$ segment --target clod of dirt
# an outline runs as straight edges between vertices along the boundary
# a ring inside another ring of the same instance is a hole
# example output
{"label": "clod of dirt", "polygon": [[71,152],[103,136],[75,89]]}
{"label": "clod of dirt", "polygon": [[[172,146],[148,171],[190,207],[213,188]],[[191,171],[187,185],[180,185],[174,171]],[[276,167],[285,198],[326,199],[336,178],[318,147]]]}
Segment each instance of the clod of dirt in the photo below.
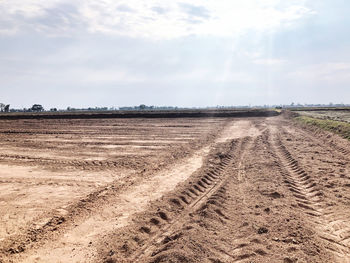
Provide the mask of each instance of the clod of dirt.
{"label": "clod of dirt", "polygon": [[281,240],[285,243],[289,243],[298,244],[298,241],[293,238],[289,238]]}
{"label": "clod of dirt", "polygon": [[264,227],[260,227],[257,232],[259,234],[261,234],[268,233],[268,229]]}
{"label": "clod of dirt", "polygon": [[265,251],[261,249],[257,249],[256,251],[255,249],[255,253],[260,255],[263,256],[267,255],[267,251],[266,253]]}
{"label": "clod of dirt", "polygon": [[249,223],[247,222],[245,222],[241,225],[244,227],[249,225]]}
{"label": "clod of dirt", "polygon": [[60,217],[59,219],[58,217],[57,224],[63,224],[61,223],[65,222],[65,218],[64,217]]}
{"label": "clod of dirt", "polygon": [[103,262],[107,263],[116,263],[117,261],[112,258],[109,258]]}
{"label": "clod of dirt", "polygon": [[24,251],[24,248],[21,246],[20,246],[16,248],[10,248],[9,251],[10,254],[15,254],[20,253]]}
{"label": "clod of dirt", "polygon": [[271,196],[273,198],[280,198],[284,196],[282,195],[281,194],[277,192],[274,192],[268,195]]}
{"label": "clod of dirt", "polygon": [[271,197],[275,199],[284,197],[284,195],[279,193],[280,192],[275,191],[273,192],[266,190],[264,190],[260,192],[262,195]]}
{"label": "clod of dirt", "polygon": [[196,260],[188,255],[182,251],[176,250],[169,250],[171,251],[166,251],[155,257],[153,261],[150,262],[154,263],[173,262],[196,262]]}
{"label": "clod of dirt", "polygon": [[286,263],[293,263],[297,262],[297,259],[285,258],[284,258],[283,262]]}

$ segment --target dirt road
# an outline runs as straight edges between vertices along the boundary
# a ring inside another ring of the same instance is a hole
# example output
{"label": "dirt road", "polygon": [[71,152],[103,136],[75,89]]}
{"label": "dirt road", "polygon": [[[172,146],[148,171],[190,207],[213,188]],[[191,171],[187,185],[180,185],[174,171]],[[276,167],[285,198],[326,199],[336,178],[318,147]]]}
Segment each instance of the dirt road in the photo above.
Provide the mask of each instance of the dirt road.
{"label": "dirt road", "polygon": [[[3,262],[350,262],[350,145],[347,141],[323,132],[313,132],[300,128],[290,120],[281,117],[232,119],[154,120],[123,120],[121,124],[95,120],[87,124],[87,120],[72,122],[70,129],[53,120],[42,121],[41,129],[28,127],[38,123],[31,121],[20,125],[27,136],[21,137],[16,133],[9,133],[11,122],[2,130],[7,141],[2,143],[0,186],[7,193],[0,195],[1,209],[4,213],[1,219],[0,258]],[[132,152],[132,157],[121,154]]]}

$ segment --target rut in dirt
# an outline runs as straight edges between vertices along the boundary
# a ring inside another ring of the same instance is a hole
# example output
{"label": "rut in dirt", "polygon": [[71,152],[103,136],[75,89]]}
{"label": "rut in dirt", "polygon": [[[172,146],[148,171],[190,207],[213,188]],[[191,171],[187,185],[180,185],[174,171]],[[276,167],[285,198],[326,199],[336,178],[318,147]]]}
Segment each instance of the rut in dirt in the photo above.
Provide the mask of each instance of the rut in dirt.
{"label": "rut in dirt", "polygon": [[[298,206],[304,210],[305,214],[309,216],[309,222],[319,233],[319,237],[330,243],[326,247],[335,257],[336,261],[344,263],[350,262],[350,218],[348,212],[339,212],[338,207],[329,206],[322,190],[313,179],[302,167],[298,161],[289,151],[282,141],[280,135],[274,134],[271,139],[271,144],[275,151],[275,157],[278,161],[280,171],[285,179],[284,182],[292,193],[297,201]],[[341,151],[342,155],[347,152]]]}
{"label": "rut in dirt", "polygon": [[[319,246],[317,236],[313,235],[312,227],[300,212],[305,204],[303,199],[295,211],[290,209],[290,200],[296,197],[285,193],[287,189],[283,167],[276,159],[275,148],[270,144],[265,127],[261,125],[263,135],[232,141],[235,147],[230,155],[232,159],[217,172],[222,178],[216,186],[205,189],[196,183],[204,176],[208,175],[207,171],[201,173],[188,185],[178,189],[173,195],[168,195],[154,205],[148,213],[140,214],[140,220],[135,219],[135,224],[112,234],[100,243],[106,247],[101,250],[101,261],[110,262],[150,262],[154,263],[169,262],[295,262],[332,262],[329,255]],[[165,213],[161,218],[159,212]]]}
{"label": "rut in dirt", "polygon": [[[171,235],[182,226],[185,217],[191,213],[198,210],[203,204],[209,201],[215,204],[218,198],[222,197],[222,196],[226,190],[225,185],[229,175],[226,170],[233,165],[233,161],[238,161],[233,158],[232,148],[223,159],[220,155],[221,162],[218,166],[214,168],[205,175],[198,181],[197,185],[191,187],[183,192],[185,194],[190,198],[186,201],[182,195],[180,198],[187,206],[181,214],[172,222],[152,238],[150,243],[147,244],[142,248],[140,253],[136,255],[136,257],[131,259],[134,262],[143,262],[143,258],[146,258],[151,255],[153,257],[160,253],[155,251],[160,244],[168,243],[166,242],[174,239],[174,235]],[[244,151],[251,138],[246,138],[238,142],[234,142],[237,144],[236,155],[243,156]],[[206,180],[208,176],[212,176],[216,173],[216,181],[211,182]],[[225,217],[223,213],[219,208],[214,211],[220,216]],[[203,190],[196,193],[195,190]],[[189,194],[194,192],[195,196]]]}
{"label": "rut in dirt", "polygon": [[[229,170],[238,163],[238,159],[242,156],[251,138],[247,138],[235,140],[229,143],[229,148],[227,151],[218,153],[214,157],[217,161],[208,165],[208,167],[202,167],[203,171],[194,178],[181,189],[170,196],[160,204],[154,213],[149,213],[143,223],[139,223],[131,229],[130,233],[126,235],[126,239],[124,243],[119,240],[120,247],[114,246],[113,252],[114,256],[104,260],[108,262],[145,262],[145,258],[156,257],[162,252],[159,248],[179,238],[181,234],[177,235],[176,233],[191,217],[193,213],[208,203],[215,204],[222,202],[223,193],[226,191],[225,185],[230,175]],[[220,216],[225,217],[220,208],[214,210]],[[167,206],[169,211],[165,210]]]}

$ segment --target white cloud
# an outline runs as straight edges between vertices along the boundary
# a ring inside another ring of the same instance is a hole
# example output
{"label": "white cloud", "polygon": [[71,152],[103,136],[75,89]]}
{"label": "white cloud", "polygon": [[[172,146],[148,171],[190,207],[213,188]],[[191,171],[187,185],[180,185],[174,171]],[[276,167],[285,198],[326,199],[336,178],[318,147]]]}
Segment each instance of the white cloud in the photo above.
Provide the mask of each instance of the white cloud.
{"label": "white cloud", "polygon": [[48,1],[38,0],[23,1],[19,0],[15,0],[5,1],[7,0],[0,2],[0,8],[2,15],[13,16],[20,16],[28,18],[36,17],[45,15],[45,9],[56,7],[55,6],[59,3],[63,1],[59,0],[52,0]]}
{"label": "white cloud", "polygon": [[[54,35],[56,30],[60,32],[65,31],[71,31],[80,24],[88,31],[92,33],[99,33],[158,39],[170,39],[190,35],[219,36],[235,36],[251,29],[261,31],[278,29],[283,26],[289,26],[304,17],[313,14],[313,11],[305,6],[304,1],[300,0],[289,1],[287,5],[281,1],[273,0],[266,1],[252,0],[233,1],[229,0],[188,0],[184,1],[178,0],[169,1],[149,0],[70,0],[52,0],[48,1],[38,0],[23,1],[19,0],[5,0],[0,2],[1,22],[14,31],[29,30],[41,31],[45,29]],[[60,13],[62,26],[57,25],[47,28],[45,20],[54,15],[58,6],[67,5],[74,7],[77,12],[73,17],[68,9]],[[72,18],[73,22],[65,21]]]}
{"label": "white cloud", "polygon": [[305,81],[309,81],[314,83],[318,83],[326,81],[327,82],[331,81],[333,83],[348,83],[350,80],[350,63],[344,62],[337,62],[335,63],[322,63],[305,66],[298,69],[288,74],[289,78],[302,80]]}
{"label": "white cloud", "polygon": [[286,63],[287,61],[283,59],[264,58],[261,58],[253,60],[253,63],[260,65],[271,66],[280,66]]}

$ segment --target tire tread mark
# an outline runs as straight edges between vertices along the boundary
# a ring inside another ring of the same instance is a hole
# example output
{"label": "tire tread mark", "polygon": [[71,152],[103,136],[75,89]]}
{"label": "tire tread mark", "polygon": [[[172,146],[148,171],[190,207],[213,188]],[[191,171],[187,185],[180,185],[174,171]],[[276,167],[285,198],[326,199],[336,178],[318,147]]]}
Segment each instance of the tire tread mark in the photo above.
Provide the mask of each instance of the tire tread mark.
{"label": "tire tread mark", "polygon": [[[324,240],[334,245],[326,247],[336,258],[338,262],[350,262],[350,250],[349,246],[350,236],[350,221],[343,218],[339,218],[339,214],[332,208],[329,209],[325,203],[321,200],[322,193],[318,190],[317,185],[312,179],[301,167],[298,162],[287,149],[278,135],[275,135],[273,139],[271,139],[271,144],[274,149],[274,155],[279,165],[278,166],[281,173],[285,179],[284,181],[288,188],[294,193],[293,195],[298,203],[298,206],[306,210],[310,210],[315,212],[311,214],[305,211],[305,214],[309,215],[312,222],[315,223],[320,233],[319,237]],[[314,217],[319,217],[319,220],[314,220]]]}
{"label": "tire tread mark", "polygon": [[[230,165],[233,164],[234,158],[233,154],[235,151],[242,152],[246,149],[246,145],[250,142],[250,137],[245,137],[239,141],[238,149],[232,149],[230,153],[222,158],[222,160],[219,165],[212,170],[205,174],[202,178],[205,178],[205,176],[209,176],[213,178],[213,182],[205,188],[199,187],[201,185],[198,182],[189,189],[191,193],[194,189],[199,191],[198,195],[195,200],[189,204],[186,204],[186,206],[182,213],[181,213],[167,224],[160,228],[154,236],[150,236],[149,240],[140,248],[138,252],[135,256],[131,258],[131,262],[142,262],[141,258],[145,255],[150,253],[152,247],[155,243],[159,243],[167,235],[174,229],[176,229],[182,226],[180,219],[189,214],[199,209],[202,204],[216,194],[222,195],[220,194],[225,191],[224,185],[227,179],[228,175],[225,175],[226,168]],[[214,173],[214,178],[212,177]]]}

